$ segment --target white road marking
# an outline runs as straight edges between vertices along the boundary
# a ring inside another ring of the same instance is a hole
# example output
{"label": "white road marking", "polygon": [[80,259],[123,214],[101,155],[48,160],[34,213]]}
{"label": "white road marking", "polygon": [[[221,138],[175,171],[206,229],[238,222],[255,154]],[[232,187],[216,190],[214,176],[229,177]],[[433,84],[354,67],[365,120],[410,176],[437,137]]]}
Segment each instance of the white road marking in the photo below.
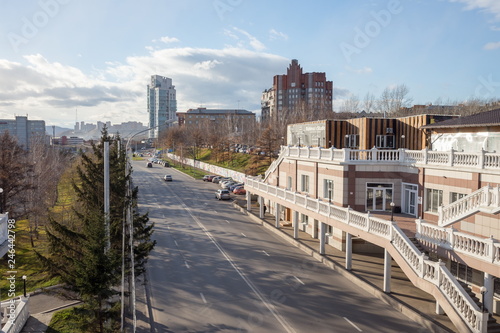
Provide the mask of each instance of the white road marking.
{"label": "white road marking", "polygon": [[224,220],[229,224],[231,223],[227,220]]}
{"label": "white road marking", "polygon": [[248,237],[243,233],[240,234],[244,237]]}
{"label": "white road marking", "polygon": [[303,285],[305,285],[305,283],[295,276],[293,276],[297,281]]}
{"label": "white road marking", "polygon": [[268,256],[270,256],[267,252],[263,250],[262,252]]}
{"label": "white road marking", "polygon": [[361,332],[363,331],[352,322],[347,318],[346,317],[342,317],[355,328],[360,332]]}
{"label": "white road marking", "polygon": [[189,270],[190,267],[188,263],[186,262],[188,261],[185,261],[185,265]]}
{"label": "white road marking", "polygon": [[203,294],[203,293],[200,292],[200,296],[201,296],[203,302],[206,304],[207,302]]}
{"label": "white road marking", "polygon": [[176,240],[174,240],[175,245],[178,246],[178,244]]}

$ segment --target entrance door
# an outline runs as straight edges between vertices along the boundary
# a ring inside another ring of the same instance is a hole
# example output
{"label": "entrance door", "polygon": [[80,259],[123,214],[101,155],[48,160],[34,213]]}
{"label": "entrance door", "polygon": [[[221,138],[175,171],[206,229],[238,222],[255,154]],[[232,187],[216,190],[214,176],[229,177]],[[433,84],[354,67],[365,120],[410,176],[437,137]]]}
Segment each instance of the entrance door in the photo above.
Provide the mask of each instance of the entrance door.
{"label": "entrance door", "polygon": [[403,195],[402,212],[408,214],[415,216],[417,216],[418,212],[418,185],[410,184],[403,184]]}
{"label": "entrance door", "polygon": [[393,193],[392,184],[381,184],[367,183],[366,202],[366,211],[386,211],[391,209],[390,204],[393,199]]}

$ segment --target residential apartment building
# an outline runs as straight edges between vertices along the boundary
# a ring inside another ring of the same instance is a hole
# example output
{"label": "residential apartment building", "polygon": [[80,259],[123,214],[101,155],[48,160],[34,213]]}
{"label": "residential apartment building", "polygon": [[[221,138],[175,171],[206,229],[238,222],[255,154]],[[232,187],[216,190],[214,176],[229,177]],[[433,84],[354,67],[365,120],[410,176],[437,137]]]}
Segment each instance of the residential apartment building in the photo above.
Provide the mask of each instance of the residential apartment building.
{"label": "residential apartment building", "polygon": [[40,137],[44,138],[46,131],[45,125],[45,121],[41,120],[28,120],[28,116],[16,116],[15,119],[0,119],[0,134],[2,134],[7,131],[8,131],[11,136],[17,138],[18,143],[28,149],[31,140],[36,137]]}
{"label": "residential apartment building", "polygon": [[301,110],[314,113],[325,110],[332,111],[333,81],[326,80],[326,74],[322,72],[303,73],[303,70],[296,59],[293,59],[287,70],[287,74],[274,76],[272,88],[265,90],[262,95],[261,104],[262,121],[266,121],[272,119],[281,119],[287,115]]}
{"label": "residential apartment building", "polygon": [[[346,268],[350,270],[352,251],[384,253],[385,261],[383,291],[390,292],[390,263],[392,258],[414,284],[436,298],[436,312],[447,314],[460,332],[487,332],[488,313],[500,313],[500,173],[500,108],[493,111],[466,117],[419,116],[375,121],[368,119],[348,120],[344,123],[324,122],[292,125],[287,129],[299,129],[302,138],[313,138],[306,147],[293,141],[293,134],[287,133],[294,145],[283,147],[279,157],[270,167],[263,178],[246,178],[247,198],[257,194],[261,209],[265,204],[276,217],[276,225],[283,221],[292,223],[294,230],[306,232],[320,241],[320,254],[328,244],[346,252]],[[314,147],[314,141],[323,135],[339,145],[325,149],[322,142]],[[393,134],[392,145],[377,147],[377,135],[387,136]],[[348,132],[357,129],[358,145],[346,145]],[[478,296],[479,302],[468,294],[466,286]],[[405,223],[405,227],[399,227],[398,221]],[[392,133],[388,133],[387,128],[393,128]],[[399,139],[405,134],[405,142]]]}
{"label": "residential apartment building", "polygon": [[241,109],[209,109],[200,107],[195,109],[190,109],[185,112],[177,112],[179,126],[196,127],[212,124],[223,124],[227,125],[227,128],[231,133],[240,132],[246,127],[254,123],[256,119],[253,112]]}
{"label": "residential apartment building", "polygon": [[151,78],[150,83],[147,87],[147,106],[149,117],[149,129],[150,127],[149,138],[158,138],[160,133],[170,126],[176,119],[177,104],[175,87],[172,83],[172,79],[167,77],[156,75],[152,75]]}

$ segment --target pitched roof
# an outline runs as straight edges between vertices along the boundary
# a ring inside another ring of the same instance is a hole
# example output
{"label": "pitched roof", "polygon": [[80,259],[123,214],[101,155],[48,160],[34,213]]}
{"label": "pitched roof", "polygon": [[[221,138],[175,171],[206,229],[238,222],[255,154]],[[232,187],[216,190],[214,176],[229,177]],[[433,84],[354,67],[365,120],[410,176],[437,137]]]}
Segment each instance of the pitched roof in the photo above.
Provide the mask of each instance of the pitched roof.
{"label": "pitched roof", "polygon": [[453,127],[461,128],[459,127],[467,127],[490,126],[500,126],[500,109],[490,110],[492,111],[483,112],[479,113],[468,116],[464,116],[443,121],[432,124],[427,125],[420,127],[423,129],[452,128]]}

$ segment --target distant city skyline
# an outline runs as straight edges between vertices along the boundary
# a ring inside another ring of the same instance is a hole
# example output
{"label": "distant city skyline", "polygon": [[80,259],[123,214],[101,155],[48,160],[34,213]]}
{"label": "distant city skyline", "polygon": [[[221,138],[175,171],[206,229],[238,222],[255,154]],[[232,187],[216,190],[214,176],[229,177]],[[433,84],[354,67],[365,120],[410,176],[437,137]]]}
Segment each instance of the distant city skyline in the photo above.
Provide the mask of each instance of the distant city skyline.
{"label": "distant city skyline", "polygon": [[317,1],[306,4],[296,1],[196,1],[192,0],[176,1],[147,0],[143,2],[43,0],[3,1],[0,16],[1,45],[0,52],[0,118],[12,118],[16,115],[28,115],[30,119],[45,120],[47,124],[72,128],[76,120],[117,122],[128,120],[148,123],[146,83],[153,74],[166,76],[174,80],[177,92],[178,110],[183,111],[200,106],[210,108],[240,108],[259,113],[261,93],[272,86],[273,76],[285,74],[291,59],[297,59],[306,72],[325,72],[328,79],[334,81],[333,98],[334,107],[354,94],[361,99],[369,92],[377,98],[385,88],[405,84],[409,89],[414,104],[459,102],[472,98],[500,98],[500,67],[496,65],[500,54],[500,3],[496,0],[369,0],[353,2],[333,1]]}

